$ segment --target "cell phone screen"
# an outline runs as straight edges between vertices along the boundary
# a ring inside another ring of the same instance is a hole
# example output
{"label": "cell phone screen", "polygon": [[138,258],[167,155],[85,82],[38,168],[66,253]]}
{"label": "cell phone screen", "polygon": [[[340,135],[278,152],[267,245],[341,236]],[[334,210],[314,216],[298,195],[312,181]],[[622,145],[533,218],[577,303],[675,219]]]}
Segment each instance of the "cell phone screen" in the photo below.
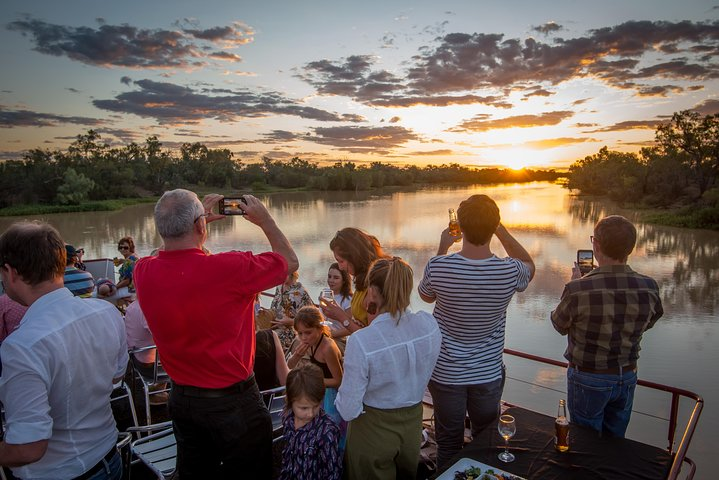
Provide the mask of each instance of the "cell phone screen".
{"label": "cell phone screen", "polygon": [[240,208],[239,203],[241,202],[246,204],[245,198],[238,197],[236,198],[223,198],[220,204],[219,209],[219,213],[223,215],[245,215],[245,212]]}
{"label": "cell phone screen", "polygon": [[577,263],[581,273],[583,274],[588,272],[593,269],[593,250],[577,250]]}

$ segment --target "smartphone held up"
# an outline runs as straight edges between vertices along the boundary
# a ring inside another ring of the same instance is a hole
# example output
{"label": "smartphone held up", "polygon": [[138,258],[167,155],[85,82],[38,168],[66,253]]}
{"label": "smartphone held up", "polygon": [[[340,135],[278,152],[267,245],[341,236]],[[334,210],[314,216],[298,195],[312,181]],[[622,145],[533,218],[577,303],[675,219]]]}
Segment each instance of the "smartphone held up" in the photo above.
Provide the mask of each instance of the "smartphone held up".
{"label": "smartphone held up", "polygon": [[246,204],[248,202],[242,197],[224,197],[219,204],[219,213],[222,215],[245,215],[245,213],[240,206],[240,202]]}
{"label": "smartphone held up", "polygon": [[582,276],[589,272],[594,268],[594,259],[592,250],[585,250],[581,249],[577,251],[577,265]]}

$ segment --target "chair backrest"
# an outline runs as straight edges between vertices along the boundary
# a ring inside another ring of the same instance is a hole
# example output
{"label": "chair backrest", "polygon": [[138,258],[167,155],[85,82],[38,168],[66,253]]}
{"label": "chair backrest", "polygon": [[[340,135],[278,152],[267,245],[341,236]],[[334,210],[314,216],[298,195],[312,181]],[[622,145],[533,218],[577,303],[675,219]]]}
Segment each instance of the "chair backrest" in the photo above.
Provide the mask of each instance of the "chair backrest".
{"label": "chair backrest", "polygon": [[91,273],[94,279],[103,278],[107,278],[115,282],[116,281],[114,265],[112,259],[105,258],[99,259],[84,260],[83,263],[85,264],[87,272]]}
{"label": "chair backrest", "polygon": [[149,346],[132,349],[129,352],[132,357],[139,353],[155,350],[155,356],[153,368],[153,373],[151,377],[147,376],[135,366],[133,361],[133,366],[138,375],[147,383],[152,384],[163,383],[168,381],[169,377],[162,366],[160,356],[155,345],[151,345]]}
{"label": "chair backrest", "polygon": [[282,419],[286,402],[286,394],[285,387],[281,386],[270,390],[260,391],[271,415],[273,427],[273,432],[276,432],[282,428]]}
{"label": "chair backrest", "polygon": [[177,450],[176,441],[170,422],[165,423],[145,426],[134,429],[128,429],[128,431],[157,431],[157,432],[132,442],[131,447],[132,453],[160,479],[166,479],[172,477],[176,468],[176,462]]}

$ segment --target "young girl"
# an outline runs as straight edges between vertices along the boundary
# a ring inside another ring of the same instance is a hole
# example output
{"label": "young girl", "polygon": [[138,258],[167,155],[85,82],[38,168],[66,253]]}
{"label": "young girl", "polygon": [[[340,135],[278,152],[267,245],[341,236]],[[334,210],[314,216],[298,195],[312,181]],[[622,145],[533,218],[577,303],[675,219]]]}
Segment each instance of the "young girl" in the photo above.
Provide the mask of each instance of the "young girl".
{"label": "young girl", "polygon": [[288,373],[286,388],[286,415],[283,422],[285,443],[282,456],[281,480],[311,480],[320,479],[337,480],[341,478],[342,461],[338,445],[340,433],[338,427],[321,408],[321,403],[326,391],[322,371],[314,364],[306,364]]}
{"label": "young girl", "polygon": [[309,361],[320,368],[323,374],[324,384],[327,389],[324,396],[323,408],[327,413],[340,426],[341,419],[334,405],[337,391],[342,381],[343,374],[340,351],[334,341],[330,338],[329,327],[322,325],[323,318],[320,311],[315,306],[306,306],[298,310],[294,319],[294,326],[300,343],[289,358],[288,363],[289,368],[294,368],[305,354],[309,354]]}
{"label": "young girl", "polygon": [[299,273],[296,271],[289,274],[283,284],[277,287],[275,294],[270,307],[275,313],[274,327],[278,329],[276,332],[282,344],[283,351],[287,353],[295,340],[296,334],[292,327],[294,322],[293,319],[297,310],[306,305],[313,305],[311,298],[298,279]]}
{"label": "young girl", "polygon": [[[351,282],[351,277],[347,272],[340,269],[338,263],[333,263],[329,268],[328,272],[327,283],[333,294],[334,303],[342,309],[350,314],[351,301],[352,297]],[[341,352],[345,349],[346,338],[351,332],[342,325],[342,321],[330,317],[325,315],[326,319],[331,322],[330,328],[332,337],[335,341]],[[318,301],[321,307],[328,303],[321,296]]]}

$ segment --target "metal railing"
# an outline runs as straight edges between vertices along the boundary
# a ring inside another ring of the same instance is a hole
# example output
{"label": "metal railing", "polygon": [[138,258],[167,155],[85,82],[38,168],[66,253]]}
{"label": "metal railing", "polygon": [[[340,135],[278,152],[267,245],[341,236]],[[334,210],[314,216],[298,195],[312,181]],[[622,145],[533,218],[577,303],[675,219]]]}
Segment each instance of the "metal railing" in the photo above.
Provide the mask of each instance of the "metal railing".
{"label": "metal railing", "polygon": [[[666,480],[677,480],[683,462],[687,463],[690,468],[686,480],[692,479],[696,470],[696,464],[686,456],[690,443],[697,426],[704,402],[703,398],[694,392],[658,383],[638,379],[637,385],[644,387],[671,393],[671,404],[668,431],[667,435],[668,443],[667,451],[673,455],[672,463]],[[674,444],[681,396],[694,401],[694,405],[685,427],[684,432],[674,451]],[[526,359],[567,369],[568,363],[515,350],[505,348],[503,353]]]}

